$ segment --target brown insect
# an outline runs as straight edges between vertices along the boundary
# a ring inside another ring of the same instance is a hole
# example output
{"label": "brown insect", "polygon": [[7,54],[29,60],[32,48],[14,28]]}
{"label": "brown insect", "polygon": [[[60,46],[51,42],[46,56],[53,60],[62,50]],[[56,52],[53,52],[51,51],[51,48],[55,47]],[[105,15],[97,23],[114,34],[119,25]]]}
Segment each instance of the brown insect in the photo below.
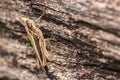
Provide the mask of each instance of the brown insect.
{"label": "brown insect", "polygon": [[48,52],[46,48],[46,44],[45,39],[42,32],[38,27],[37,25],[39,21],[44,14],[44,12],[38,19],[34,21],[30,19],[26,18],[22,17],[24,18],[20,18],[20,21],[23,25],[24,26],[27,33],[29,39],[35,51],[36,58],[38,67],[41,68],[45,69],[44,68],[45,65],[46,67],[46,61],[48,57]]}

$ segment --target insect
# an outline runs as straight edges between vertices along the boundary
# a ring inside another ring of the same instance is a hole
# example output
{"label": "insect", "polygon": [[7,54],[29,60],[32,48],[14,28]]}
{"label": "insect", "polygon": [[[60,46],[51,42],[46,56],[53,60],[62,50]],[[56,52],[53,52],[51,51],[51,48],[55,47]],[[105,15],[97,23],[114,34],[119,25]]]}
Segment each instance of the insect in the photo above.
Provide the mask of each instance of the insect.
{"label": "insect", "polygon": [[44,14],[44,12],[38,19],[34,20],[28,19],[30,18],[23,18],[25,17],[21,18],[20,17],[20,21],[23,25],[27,33],[29,39],[35,51],[36,59],[38,67],[44,69],[44,66],[46,66],[46,61],[48,57],[48,52],[46,48],[45,38],[44,37],[42,31],[37,27],[39,26],[37,26],[39,21]]}

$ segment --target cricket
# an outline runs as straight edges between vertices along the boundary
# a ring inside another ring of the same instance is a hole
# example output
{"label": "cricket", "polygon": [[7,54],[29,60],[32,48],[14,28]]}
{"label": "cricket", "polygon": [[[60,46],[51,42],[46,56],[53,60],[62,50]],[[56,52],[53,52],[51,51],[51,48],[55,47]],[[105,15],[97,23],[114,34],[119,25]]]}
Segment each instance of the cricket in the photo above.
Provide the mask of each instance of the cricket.
{"label": "cricket", "polygon": [[28,38],[30,41],[32,45],[35,52],[36,59],[37,63],[37,67],[44,70],[44,68],[47,64],[46,61],[47,63],[48,53],[48,52],[46,48],[46,44],[45,39],[41,30],[39,29],[38,24],[40,21],[40,20],[44,14],[44,12],[40,17],[35,20],[32,20],[28,18],[22,17],[20,18],[20,22],[24,27],[27,33],[28,37]]}

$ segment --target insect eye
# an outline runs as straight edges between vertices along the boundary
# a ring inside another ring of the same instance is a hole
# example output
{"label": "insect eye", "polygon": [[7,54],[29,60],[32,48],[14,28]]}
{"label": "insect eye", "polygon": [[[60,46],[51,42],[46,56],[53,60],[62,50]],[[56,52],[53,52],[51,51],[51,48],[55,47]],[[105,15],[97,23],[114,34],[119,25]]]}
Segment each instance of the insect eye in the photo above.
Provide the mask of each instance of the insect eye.
{"label": "insect eye", "polygon": [[26,24],[29,24],[29,22],[30,21],[26,20]]}
{"label": "insect eye", "polygon": [[29,20],[26,20],[26,24],[28,28],[32,28],[32,25]]}
{"label": "insect eye", "polygon": [[30,26],[30,24],[29,20],[26,20],[26,25]]}

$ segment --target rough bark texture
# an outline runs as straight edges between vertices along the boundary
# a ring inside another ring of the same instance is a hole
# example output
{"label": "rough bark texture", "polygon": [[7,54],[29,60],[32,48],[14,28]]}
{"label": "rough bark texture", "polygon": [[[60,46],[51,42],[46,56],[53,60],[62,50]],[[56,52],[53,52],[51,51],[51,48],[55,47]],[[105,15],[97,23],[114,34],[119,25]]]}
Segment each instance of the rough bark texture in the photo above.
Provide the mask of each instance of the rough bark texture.
{"label": "rough bark texture", "polygon": [[[120,0],[0,0],[0,80],[83,80],[116,80],[120,79],[120,22]],[[21,17],[27,17],[33,19],[33,20],[37,18],[41,15],[44,10],[46,13],[42,18],[39,27],[43,32],[46,39],[49,38],[54,39],[47,41],[47,49],[51,56],[49,60],[48,64],[46,68],[46,74],[41,72],[41,71],[36,69],[36,62],[34,53],[35,53],[30,43],[27,39],[26,34],[24,27],[20,24],[19,19]]]}

